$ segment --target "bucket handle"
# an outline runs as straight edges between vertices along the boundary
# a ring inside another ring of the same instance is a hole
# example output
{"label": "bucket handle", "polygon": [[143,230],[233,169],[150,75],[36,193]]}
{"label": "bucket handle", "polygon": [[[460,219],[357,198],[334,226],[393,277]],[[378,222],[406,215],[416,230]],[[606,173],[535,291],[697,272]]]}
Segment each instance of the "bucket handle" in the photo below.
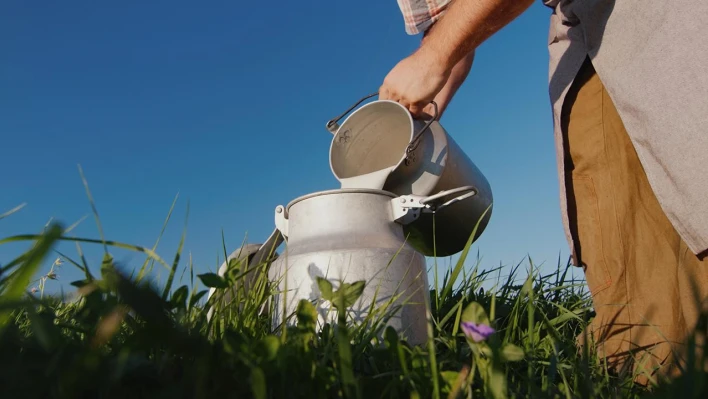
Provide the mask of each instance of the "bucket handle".
{"label": "bucket handle", "polygon": [[378,92],[376,92],[366,96],[362,98],[357,102],[341,114],[334,118],[328,121],[326,125],[327,130],[334,134],[335,134],[339,127],[338,122],[343,118],[356,107],[364,101],[368,99],[378,95]]}
{"label": "bucket handle", "polygon": [[[418,146],[420,137],[439,116],[438,107],[435,101],[430,101],[434,108],[434,115],[424,126],[418,133],[416,133],[406,149],[406,157],[405,161],[407,165],[409,162],[408,154],[414,151]],[[376,92],[365,96],[358,101],[341,114],[327,122],[326,127],[329,132],[335,135],[339,127],[338,122],[351,111],[364,101],[377,95],[380,93]]]}

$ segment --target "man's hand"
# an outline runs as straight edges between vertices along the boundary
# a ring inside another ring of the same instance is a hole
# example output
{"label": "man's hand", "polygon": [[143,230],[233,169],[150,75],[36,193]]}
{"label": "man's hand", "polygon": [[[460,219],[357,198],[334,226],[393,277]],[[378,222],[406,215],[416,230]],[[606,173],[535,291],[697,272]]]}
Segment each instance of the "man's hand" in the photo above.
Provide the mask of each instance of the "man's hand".
{"label": "man's hand", "polygon": [[[474,50],[488,38],[513,20],[530,6],[534,0],[454,0],[444,17],[440,19],[415,53],[401,61],[389,72],[379,90],[379,98],[397,101],[409,109],[414,116],[421,116],[422,109],[434,99],[445,86],[453,70],[466,57],[473,57]],[[447,90],[442,96],[449,101],[454,91]],[[450,82],[454,89],[462,82]],[[467,72],[462,67],[465,77]]]}
{"label": "man's hand", "polygon": [[[436,55],[422,47],[418,51],[401,61],[389,72],[379,90],[379,100],[392,100],[398,102],[407,108],[414,117],[422,117],[423,109],[434,100],[436,96],[445,86],[452,71],[443,67],[443,63],[436,59]],[[426,113],[432,114],[432,109],[428,106]]]}

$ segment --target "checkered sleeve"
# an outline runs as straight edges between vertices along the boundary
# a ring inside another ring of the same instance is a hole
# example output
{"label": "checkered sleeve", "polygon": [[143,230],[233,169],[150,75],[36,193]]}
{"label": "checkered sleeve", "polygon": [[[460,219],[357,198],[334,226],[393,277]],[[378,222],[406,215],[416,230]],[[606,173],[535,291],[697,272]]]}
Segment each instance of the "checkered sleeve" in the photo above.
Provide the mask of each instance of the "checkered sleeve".
{"label": "checkered sleeve", "polygon": [[396,0],[401,11],[404,21],[406,32],[410,35],[415,35],[424,32],[442,17],[453,0]]}

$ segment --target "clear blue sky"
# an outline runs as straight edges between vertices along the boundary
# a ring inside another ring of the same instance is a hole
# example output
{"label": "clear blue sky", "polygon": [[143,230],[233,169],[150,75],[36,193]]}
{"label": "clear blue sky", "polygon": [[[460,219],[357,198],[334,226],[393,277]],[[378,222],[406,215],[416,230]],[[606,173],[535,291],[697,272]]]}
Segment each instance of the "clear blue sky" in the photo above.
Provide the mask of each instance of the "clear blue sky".
{"label": "clear blue sky", "polygon": [[[3,150],[0,159],[0,214],[25,201],[27,206],[15,215],[0,221],[0,237],[39,232],[50,218],[69,224],[89,215],[73,232],[77,237],[100,237],[76,165],[82,166],[97,205],[106,238],[152,247],[176,193],[180,199],[157,252],[170,263],[184,225],[186,204],[190,202],[187,239],[182,264],[191,256],[198,272],[217,269],[223,228],[229,252],[238,247],[247,233],[249,241],[262,242],[273,228],[273,208],[304,194],[338,187],[327,163],[331,136],[324,128],[325,122],[365,95],[376,91],[388,70],[417,47],[420,37],[407,35],[395,0],[350,3],[329,1],[252,3],[248,8],[228,0],[203,3],[173,1],[125,1],[113,4],[87,1],[31,3],[15,1],[5,2],[0,22],[0,134]],[[569,255],[560,220],[551,113],[547,90],[547,31],[550,11],[538,0],[529,11],[481,46],[470,76],[440,122],[488,177],[494,191],[495,207],[491,224],[473,249],[480,252],[484,268],[519,263],[528,254],[538,263],[556,264],[560,255],[563,263]],[[117,259],[135,268],[144,259],[140,254],[111,249]],[[23,244],[0,246],[0,263],[5,263],[27,247]],[[82,246],[98,274],[102,246],[87,244]],[[63,286],[81,277],[76,269],[66,263],[58,272]],[[62,243],[58,249],[74,257],[77,252],[73,243]]]}

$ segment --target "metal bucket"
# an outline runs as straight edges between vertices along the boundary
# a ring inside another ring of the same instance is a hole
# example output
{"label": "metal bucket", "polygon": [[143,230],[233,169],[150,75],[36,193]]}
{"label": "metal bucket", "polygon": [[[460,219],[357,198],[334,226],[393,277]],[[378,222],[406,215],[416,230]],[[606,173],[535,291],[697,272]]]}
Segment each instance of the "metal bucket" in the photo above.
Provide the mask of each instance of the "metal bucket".
{"label": "metal bucket", "polygon": [[437,105],[433,102],[435,113],[432,119],[425,121],[414,119],[407,109],[396,101],[382,100],[372,101],[356,110],[338,126],[338,121],[364,101],[376,94],[365,96],[342,114],[327,123],[327,129],[334,135],[330,147],[329,162],[333,174],[340,182],[342,188],[380,189],[399,195],[429,196],[445,191],[471,186],[473,190],[467,197],[433,214],[429,213],[421,215],[419,219],[405,226],[405,231],[412,246],[426,256],[448,256],[460,252],[474,231],[473,241],[479,238],[489,222],[493,198],[491,188],[486,178],[446,131],[437,120]]}
{"label": "metal bucket", "polygon": [[[264,246],[263,252],[271,251],[284,239],[287,247],[269,267],[269,280],[278,286],[279,295],[274,296],[273,321],[276,326],[282,323],[283,319],[294,312],[300,300],[314,301],[320,322],[336,320],[336,313],[329,302],[323,300],[318,283],[318,277],[327,279],[336,291],[341,282],[350,283],[362,280],[366,283],[362,295],[347,311],[356,324],[368,321],[389,317],[383,324],[392,327],[414,345],[427,341],[427,317],[426,308],[429,303],[429,291],[425,257],[407,243],[403,227],[416,220],[423,214],[443,209],[447,204],[440,204],[440,198],[400,197],[382,190],[355,189],[340,189],[312,193],[293,200],[286,207],[278,206],[275,212],[276,231]],[[388,308],[394,311],[390,314],[371,314],[372,307],[377,311]]]}

